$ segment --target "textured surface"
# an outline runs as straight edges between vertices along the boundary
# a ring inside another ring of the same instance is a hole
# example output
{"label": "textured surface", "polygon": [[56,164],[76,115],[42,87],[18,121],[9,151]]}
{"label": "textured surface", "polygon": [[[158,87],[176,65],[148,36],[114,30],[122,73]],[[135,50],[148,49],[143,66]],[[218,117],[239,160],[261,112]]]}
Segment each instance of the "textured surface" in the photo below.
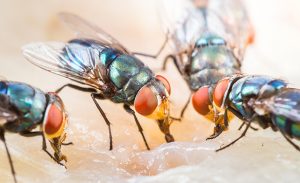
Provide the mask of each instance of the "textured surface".
{"label": "textured surface", "polygon": [[[215,140],[205,142],[204,140],[212,131],[212,126],[195,112],[190,105],[184,122],[175,124],[170,128],[178,142],[170,144],[164,144],[164,138],[154,122],[139,116],[150,146],[153,150],[149,152],[145,150],[144,145],[135,125],[133,118],[123,110],[121,105],[113,104],[107,101],[100,102],[109,118],[113,123],[112,130],[115,148],[112,152],[108,151],[108,135],[107,128],[88,94],[67,89],[60,94],[70,114],[70,120],[67,140],[74,142],[74,146],[63,147],[63,151],[68,157],[67,170],[53,162],[41,149],[41,137],[27,138],[12,134],[7,134],[7,139],[18,176],[19,182],[97,182],[125,182],[187,182],[298,182],[300,175],[300,164],[299,153],[290,146],[279,133],[275,133],[270,130],[250,131],[247,137],[223,152],[215,153],[213,150],[237,137],[239,133],[236,129],[240,123],[236,120],[228,131]],[[44,90],[53,90],[68,81],[43,71],[31,65],[22,58],[20,48],[23,44],[33,41],[66,40],[72,36],[65,27],[61,25],[55,16],[57,12],[64,11],[74,12],[95,23],[113,35],[131,50],[155,53],[163,41],[164,37],[161,31],[156,15],[154,2],[134,0],[123,1],[109,0],[67,1],[62,2],[58,0],[43,2],[36,0],[23,1],[19,0],[8,1],[0,0],[0,25],[1,29],[0,38],[0,75],[12,80],[27,82]],[[298,0],[275,1],[271,0],[260,1],[256,0],[247,0],[247,5],[257,34],[255,45],[247,50],[243,70],[248,73],[265,74],[288,80],[291,85],[300,88],[299,58],[300,4]],[[169,65],[167,73],[161,73],[169,78],[172,88],[172,110],[176,117],[188,96],[188,89],[173,66]],[[0,182],[12,182],[8,164],[3,145],[0,144]],[[160,62],[141,58],[153,68],[157,70]]]}

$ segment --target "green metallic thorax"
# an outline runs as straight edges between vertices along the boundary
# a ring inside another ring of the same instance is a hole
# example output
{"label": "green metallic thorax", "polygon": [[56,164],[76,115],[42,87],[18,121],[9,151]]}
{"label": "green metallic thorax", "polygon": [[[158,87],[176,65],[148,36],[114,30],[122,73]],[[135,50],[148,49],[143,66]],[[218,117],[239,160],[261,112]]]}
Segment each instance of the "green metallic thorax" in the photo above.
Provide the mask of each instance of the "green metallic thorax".
{"label": "green metallic thorax", "polygon": [[42,122],[47,102],[45,93],[38,89],[34,88],[29,85],[23,83],[13,82],[8,82],[2,81],[0,84],[0,95],[8,96],[11,106],[14,106],[15,112],[19,114],[19,121],[15,123],[14,128],[16,129],[8,129],[19,132],[29,130],[34,127],[38,124]]}
{"label": "green metallic thorax", "polygon": [[231,50],[226,46],[226,42],[221,38],[213,34],[207,33],[197,40],[194,50],[191,57],[189,68],[187,69],[189,73],[188,81],[190,88],[195,91],[201,87],[207,85],[213,85],[217,83],[221,79],[227,76],[231,76],[232,75],[240,72],[240,68],[239,61],[235,57]]}
{"label": "green metallic thorax", "polygon": [[[118,103],[125,103],[132,104],[136,95],[140,88],[150,81],[154,75],[150,69],[141,62],[141,61],[134,57],[126,54],[118,54],[113,52],[112,49],[105,49],[101,54],[101,58],[114,58],[107,61],[107,59],[102,59],[105,63],[106,67],[108,67],[108,72],[107,72],[109,80],[116,86],[117,90],[116,94],[111,98],[112,101]],[[117,56],[110,56],[114,54]]]}

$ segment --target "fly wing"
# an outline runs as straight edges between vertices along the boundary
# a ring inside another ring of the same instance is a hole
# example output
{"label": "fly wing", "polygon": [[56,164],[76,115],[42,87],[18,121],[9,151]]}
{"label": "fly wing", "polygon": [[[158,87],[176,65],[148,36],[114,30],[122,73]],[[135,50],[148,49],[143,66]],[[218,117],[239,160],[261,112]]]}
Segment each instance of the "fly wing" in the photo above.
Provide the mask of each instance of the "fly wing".
{"label": "fly wing", "polygon": [[269,111],[275,115],[281,115],[290,119],[294,122],[300,123],[300,90],[298,89],[285,89],[277,95],[266,101],[264,103]]}
{"label": "fly wing", "polygon": [[119,50],[120,52],[129,53],[125,47],[121,44],[114,38],[103,30],[97,26],[92,24],[89,22],[74,14],[68,13],[60,13],[59,16],[62,21],[72,30],[74,31],[78,38],[85,38],[97,40],[99,42],[109,47]]}
{"label": "fly wing", "polygon": [[104,81],[94,72],[97,66],[100,61],[99,55],[105,47],[98,44],[92,44],[88,45],[84,44],[80,44],[80,39],[79,43],[75,43],[49,42],[33,43],[23,46],[23,54],[28,61],[37,66],[43,69],[56,74],[70,79],[77,82],[84,84],[89,84],[93,81]]}
{"label": "fly wing", "polygon": [[243,56],[245,47],[246,47],[251,37],[254,33],[245,8],[243,4],[240,0],[163,0],[163,4],[161,6],[160,15],[165,32],[168,34],[175,52],[181,52],[186,50],[193,46],[196,40],[201,37],[201,35],[207,31],[214,33],[223,38],[224,38],[228,45],[234,48],[237,56],[241,59]]}
{"label": "fly wing", "polygon": [[201,33],[203,33],[205,28],[205,20],[203,15],[193,4],[190,0],[163,0],[159,6],[160,12],[160,16],[162,21],[162,25],[164,30],[168,35],[168,36],[171,41],[172,48],[175,53],[183,52],[187,50],[192,46],[194,46],[196,39],[200,37]]}
{"label": "fly wing", "polygon": [[227,41],[235,48],[236,48],[239,55],[241,57],[243,56],[246,46],[252,42],[254,37],[254,31],[253,27],[249,18],[245,7],[242,1],[240,0],[210,0],[209,3],[209,12],[211,12],[215,14],[221,19],[224,24],[226,33]]}

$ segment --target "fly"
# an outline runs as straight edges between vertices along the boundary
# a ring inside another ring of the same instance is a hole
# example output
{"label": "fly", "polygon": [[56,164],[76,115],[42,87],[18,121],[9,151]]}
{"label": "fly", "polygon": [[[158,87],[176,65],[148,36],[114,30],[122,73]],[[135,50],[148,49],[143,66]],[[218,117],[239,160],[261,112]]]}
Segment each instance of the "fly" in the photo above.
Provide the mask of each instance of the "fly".
{"label": "fly", "polygon": [[[45,93],[39,89],[24,83],[11,81],[0,80],[0,140],[4,143],[14,180],[16,182],[15,170],[13,164],[12,159],[7,146],[5,136],[5,132],[7,131],[19,134],[26,137],[42,136],[42,149],[55,161],[59,164],[64,166],[61,161],[67,161],[67,157],[61,153],[61,145],[68,145],[73,143],[63,143],[66,138],[65,130],[68,120],[68,116],[63,103],[59,96],[56,93],[52,92]],[[49,141],[54,151],[54,157],[48,152],[46,144],[46,139]],[[38,126],[40,127],[41,131],[32,131]]]}
{"label": "fly", "polygon": [[[254,36],[254,32],[246,11],[241,1],[237,0],[164,0],[162,5],[161,16],[163,21],[163,25],[167,33],[167,37],[172,47],[173,52],[166,57],[163,64],[163,70],[165,70],[167,61],[172,61],[186,82],[189,87],[191,92],[188,99],[181,112],[180,119],[182,119],[186,109],[191,99],[194,108],[197,112],[216,124],[224,120],[216,115],[214,107],[208,105],[212,100],[213,90],[217,82],[225,77],[240,73],[241,71],[241,65],[246,47],[253,42]],[[213,134],[208,138],[213,138],[219,135],[224,129],[220,129],[216,127]]]}
{"label": "fly", "polygon": [[[150,149],[144,135],[142,127],[137,118],[135,111],[144,116],[157,120],[160,129],[165,135],[166,142],[172,142],[174,139],[170,132],[169,127],[172,120],[169,114],[169,96],[171,88],[168,81],[162,76],[158,75],[155,76],[153,72],[114,38],[98,27],[73,14],[63,13],[59,15],[66,25],[76,32],[77,38],[72,40],[67,43],[60,42],[34,43],[26,45],[23,49],[23,53],[28,61],[43,69],[58,75],[68,78],[72,81],[87,87],[71,84],[67,84],[55,91],[59,93],[63,88],[68,87],[85,92],[90,92],[92,99],[102,116],[108,126],[110,143],[109,148],[111,151],[113,147],[111,128],[111,124],[96,99],[102,100],[107,99],[115,103],[122,103],[125,110],[133,116],[140,133],[148,150]],[[136,110],[131,109],[132,104]]]}
{"label": "fly", "polygon": [[251,123],[255,122],[264,129],[271,127],[275,131],[279,131],[289,143],[299,151],[300,151],[300,147],[291,140],[293,138],[300,139],[300,89],[288,88],[287,84],[284,80],[276,79],[267,76],[249,75],[236,75],[220,80],[217,84],[213,92],[213,102],[208,104],[216,107],[217,114],[223,119],[223,123],[218,123],[216,128],[224,129],[228,129],[228,112],[230,112],[243,121],[243,125],[247,125],[241,136],[227,145],[217,150],[218,151],[226,148],[233,144],[244,136],[249,128]]}

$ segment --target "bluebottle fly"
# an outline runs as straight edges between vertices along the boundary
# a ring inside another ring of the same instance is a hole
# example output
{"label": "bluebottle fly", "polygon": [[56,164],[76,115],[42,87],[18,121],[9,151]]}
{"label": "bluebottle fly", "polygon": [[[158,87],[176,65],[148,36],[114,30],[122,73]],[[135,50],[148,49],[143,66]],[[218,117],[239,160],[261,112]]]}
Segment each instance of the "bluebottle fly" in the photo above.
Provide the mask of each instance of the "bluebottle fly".
{"label": "bluebottle fly", "polygon": [[26,45],[23,49],[23,53],[28,60],[35,65],[43,69],[58,75],[68,78],[73,81],[87,87],[71,84],[67,84],[63,86],[56,91],[58,94],[64,87],[69,87],[86,92],[90,92],[92,99],[102,116],[108,126],[110,143],[109,149],[112,150],[113,146],[110,122],[102,109],[96,99],[108,99],[115,103],[123,103],[125,110],[133,116],[147,148],[150,149],[143,133],[143,130],[134,111],[130,106],[134,105],[135,110],[142,115],[157,120],[160,129],[165,135],[166,142],[172,142],[174,139],[170,132],[169,127],[172,120],[169,114],[169,102],[170,86],[167,80],[162,76],[156,75],[145,65],[114,38],[98,27],[73,14],[63,13],[59,15],[65,24],[76,32],[77,38],[72,40],[67,43],[60,42],[34,43]]}
{"label": "bluebottle fly", "polygon": [[288,88],[286,82],[282,80],[272,78],[267,76],[243,75],[235,75],[219,81],[213,91],[213,100],[207,105],[215,106],[217,110],[216,111],[219,116],[223,116],[223,122],[217,124],[223,129],[228,129],[228,112],[232,113],[240,119],[247,125],[241,136],[229,144],[217,150],[218,151],[224,149],[233,144],[244,136],[249,128],[251,123],[255,122],[264,129],[270,127],[275,131],[280,131],[284,138],[300,152],[300,147],[291,140],[293,138],[300,139],[300,89]]}
{"label": "bluebottle fly", "polygon": [[[5,132],[7,131],[19,134],[26,137],[42,136],[42,149],[55,161],[59,164],[62,165],[61,161],[67,161],[67,157],[61,153],[61,145],[68,145],[63,143],[66,138],[65,128],[68,120],[68,116],[63,103],[59,96],[56,93],[52,92],[45,93],[39,89],[24,83],[4,80],[0,80],[0,139],[4,144],[11,168],[11,171],[14,177],[14,181],[16,182],[15,171],[12,159],[7,146],[5,136]],[[46,144],[46,139],[49,141],[54,151],[54,157],[48,152]],[[34,129],[39,126],[41,131],[35,131]]]}
{"label": "bluebottle fly", "polygon": [[[167,33],[167,38],[172,47],[173,52],[166,57],[163,64],[163,71],[166,67],[167,61],[172,61],[188,85],[191,91],[188,100],[181,111],[180,118],[183,118],[186,109],[191,99],[194,109],[199,113],[211,121],[218,123],[218,121],[223,121],[222,116],[217,116],[214,107],[208,105],[212,98],[213,90],[217,82],[226,76],[230,76],[241,72],[241,65],[246,47],[254,40],[254,32],[246,11],[242,3],[238,0],[164,0],[161,5],[162,9],[161,11],[162,23]],[[214,138],[224,130],[220,126],[216,126],[215,130],[210,138]]]}

